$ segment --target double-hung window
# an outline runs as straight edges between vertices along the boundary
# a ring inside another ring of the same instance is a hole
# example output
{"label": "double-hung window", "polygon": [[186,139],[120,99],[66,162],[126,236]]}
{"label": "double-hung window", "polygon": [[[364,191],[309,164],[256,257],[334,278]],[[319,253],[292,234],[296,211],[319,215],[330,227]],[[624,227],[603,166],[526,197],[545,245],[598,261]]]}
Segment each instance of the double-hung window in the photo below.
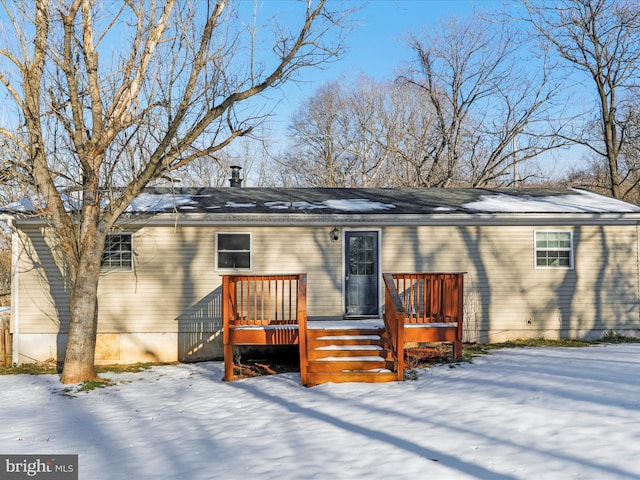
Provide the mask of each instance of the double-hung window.
{"label": "double-hung window", "polygon": [[216,269],[221,270],[251,270],[251,255],[252,239],[250,233],[216,233]]}
{"label": "double-hung window", "polygon": [[573,268],[573,256],[572,233],[569,231],[535,231],[535,266],[538,268]]}
{"label": "double-hung window", "polygon": [[105,249],[102,258],[102,266],[103,270],[125,270],[130,271],[133,267],[133,256],[132,233],[118,233],[116,234],[108,234],[105,243]]}

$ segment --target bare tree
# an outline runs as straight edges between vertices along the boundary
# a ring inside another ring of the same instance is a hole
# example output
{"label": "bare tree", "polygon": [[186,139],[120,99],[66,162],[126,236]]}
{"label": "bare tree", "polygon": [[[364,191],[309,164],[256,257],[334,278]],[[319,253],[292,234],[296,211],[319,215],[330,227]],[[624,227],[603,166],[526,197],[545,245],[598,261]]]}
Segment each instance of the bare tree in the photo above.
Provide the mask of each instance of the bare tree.
{"label": "bare tree", "polygon": [[584,124],[580,135],[575,135],[570,139],[585,146],[606,160],[608,173],[606,187],[610,195],[616,198],[625,198],[638,187],[638,166],[636,162],[625,163],[623,156],[630,150],[629,145],[633,138],[634,117],[640,77],[640,3],[635,0],[616,1],[606,0],[560,0],[552,2],[536,2],[524,0],[529,16],[529,20],[541,37],[552,46],[571,71],[584,73],[592,86],[587,90],[593,93],[597,118]]}
{"label": "bare tree", "polygon": [[355,173],[355,166],[353,160],[348,158],[345,148],[344,123],[349,114],[346,107],[345,93],[340,81],[332,81],[320,87],[312,97],[302,103],[293,115],[290,129],[293,144],[280,163],[287,174],[286,183],[312,186],[343,187],[348,186]]}
{"label": "bare tree", "polygon": [[339,80],[330,82],[319,88],[315,94],[304,102],[292,117],[291,130],[293,145],[282,163],[284,171],[289,172],[288,182],[301,185],[344,187],[376,187],[415,186],[415,160],[422,157],[424,148],[433,132],[429,120],[429,107],[415,91],[415,87],[395,82],[374,80],[364,75],[360,75],[352,80],[344,76]]}
{"label": "bare tree", "polygon": [[10,233],[5,229],[0,227],[0,306],[9,305],[10,301],[11,281],[11,274],[12,270],[11,259],[12,259]]}
{"label": "bare tree", "polygon": [[[482,186],[493,183],[503,183],[515,166],[547,150],[557,148],[566,142],[556,135],[561,127],[554,119],[552,106],[558,92],[558,86],[551,83],[545,58],[523,58],[527,53],[512,25],[505,21],[490,21],[477,15],[468,20],[451,18],[437,29],[420,36],[412,35],[408,43],[415,54],[416,61],[400,79],[416,86],[429,102],[434,119],[434,141],[425,147],[426,151],[417,170],[422,186],[448,186],[461,183],[473,186]],[[535,61],[537,68],[523,68],[526,63]]]}
{"label": "bare tree", "polygon": [[[72,383],[97,378],[94,367],[98,311],[97,293],[106,236],[121,214],[146,185],[200,158],[210,157],[250,131],[260,117],[259,104],[249,100],[292,79],[299,70],[331,60],[339,53],[345,12],[331,11],[324,0],[300,2],[298,26],[281,26],[274,17],[268,21],[274,28],[260,27],[256,21],[246,22],[225,0],[192,2],[175,0],[155,1],[96,2],[89,0],[39,0],[15,3],[2,0],[6,19],[2,27],[9,32],[10,41],[0,51],[0,81],[12,102],[13,123],[0,128],[0,134],[19,148],[21,156],[10,159],[13,169],[32,179],[36,203],[50,222],[67,270],[71,287],[69,306],[70,325],[61,382]],[[73,199],[72,210],[67,209],[69,197]]]}

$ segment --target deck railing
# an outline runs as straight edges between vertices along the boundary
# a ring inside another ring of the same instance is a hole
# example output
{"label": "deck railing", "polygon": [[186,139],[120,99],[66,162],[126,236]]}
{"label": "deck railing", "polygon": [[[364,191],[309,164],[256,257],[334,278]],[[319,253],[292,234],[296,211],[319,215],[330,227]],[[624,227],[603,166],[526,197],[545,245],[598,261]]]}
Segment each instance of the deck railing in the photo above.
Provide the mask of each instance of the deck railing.
{"label": "deck railing", "polygon": [[[297,326],[296,342],[300,349],[301,375],[304,375],[302,365],[306,365],[306,274],[290,274],[288,275],[223,275],[222,294],[223,339],[225,362],[225,379],[229,380],[233,379],[233,346],[235,342],[231,331],[255,327],[271,329],[270,339],[277,339],[279,330]],[[268,341],[256,340],[243,341],[242,344],[278,344],[293,343],[290,335],[282,334],[279,340]]]}
{"label": "deck railing", "polygon": [[12,338],[10,332],[10,316],[7,314],[0,314],[0,366],[9,367],[12,363]]}
{"label": "deck railing", "polygon": [[394,360],[397,364],[398,378],[402,378],[404,366],[404,343],[406,338],[405,329],[407,325],[417,327],[421,326],[448,329],[455,328],[454,355],[457,358],[461,356],[461,344],[463,328],[463,273],[414,273],[392,274],[385,273],[383,277],[385,285],[385,324],[390,340]]}
{"label": "deck railing", "polygon": [[463,286],[463,273],[412,273],[410,274],[393,274],[393,279],[403,303],[407,323],[448,323],[459,322],[459,317],[462,310],[462,302],[463,298],[460,294]]}
{"label": "deck railing", "polygon": [[385,285],[385,301],[384,322],[395,366],[399,381],[403,379],[404,361],[404,324],[405,320],[404,307],[395,283],[391,274],[386,273],[382,275]]}
{"label": "deck railing", "polygon": [[[300,353],[300,368],[302,384],[306,384],[308,360],[307,345],[306,274],[287,275],[223,275],[222,290],[222,305],[225,372],[225,380],[234,379],[233,362],[233,345],[271,345],[298,344]],[[453,342],[454,357],[460,358],[463,326],[463,273],[426,273],[394,274],[384,273],[383,277],[385,286],[385,304],[384,321],[398,379],[402,380],[404,373],[404,351],[406,343],[421,342]]]}

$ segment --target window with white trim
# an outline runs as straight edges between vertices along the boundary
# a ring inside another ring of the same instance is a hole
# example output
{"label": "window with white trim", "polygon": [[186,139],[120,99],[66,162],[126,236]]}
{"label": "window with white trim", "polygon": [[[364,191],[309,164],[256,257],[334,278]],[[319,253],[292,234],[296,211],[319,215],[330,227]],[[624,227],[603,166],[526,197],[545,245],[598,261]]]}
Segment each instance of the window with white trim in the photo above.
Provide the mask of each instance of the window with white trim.
{"label": "window with white trim", "polygon": [[133,266],[132,260],[133,260],[132,233],[117,233],[115,234],[108,234],[105,241],[105,249],[102,258],[102,270],[124,270],[128,271],[132,270]]}
{"label": "window with white trim", "polygon": [[535,231],[535,264],[536,268],[573,268],[573,257],[572,232],[568,231]]}
{"label": "window with white trim", "polygon": [[216,270],[251,270],[251,255],[252,239],[250,233],[227,233],[221,232],[216,234]]}

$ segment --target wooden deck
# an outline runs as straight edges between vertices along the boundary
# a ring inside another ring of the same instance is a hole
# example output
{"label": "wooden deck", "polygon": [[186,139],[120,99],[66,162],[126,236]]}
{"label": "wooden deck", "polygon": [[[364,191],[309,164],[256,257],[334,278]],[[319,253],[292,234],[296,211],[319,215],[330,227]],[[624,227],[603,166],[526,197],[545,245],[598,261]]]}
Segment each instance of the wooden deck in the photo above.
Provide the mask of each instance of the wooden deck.
{"label": "wooden deck", "polygon": [[[292,275],[223,275],[223,303],[222,308],[225,373],[224,380],[231,380],[235,378],[233,367],[233,345],[280,345],[295,344],[299,345],[301,365],[306,364],[306,274],[296,274]],[[305,371],[301,370],[302,384],[306,383]]]}
{"label": "wooden deck", "polygon": [[392,274],[384,273],[383,278],[385,285],[385,326],[396,365],[395,366],[399,379],[403,378],[405,357],[404,351],[407,344],[419,343],[450,342],[453,346],[454,360],[462,357],[463,309],[463,287],[464,273],[420,273]]}
{"label": "wooden deck", "polygon": [[328,382],[381,382],[402,380],[404,375],[404,351],[407,344],[443,342],[452,343],[454,358],[460,358],[462,350],[463,273],[413,273],[409,274],[384,274],[385,294],[385,311],[383,319],[330,322],[307,322],[306,309],[306,274],[278,275],[223,275],[223,312],[225,380],[234,380],[233,350],[235,345],[299,345],[301,382],[305,385],[315,385]]}

